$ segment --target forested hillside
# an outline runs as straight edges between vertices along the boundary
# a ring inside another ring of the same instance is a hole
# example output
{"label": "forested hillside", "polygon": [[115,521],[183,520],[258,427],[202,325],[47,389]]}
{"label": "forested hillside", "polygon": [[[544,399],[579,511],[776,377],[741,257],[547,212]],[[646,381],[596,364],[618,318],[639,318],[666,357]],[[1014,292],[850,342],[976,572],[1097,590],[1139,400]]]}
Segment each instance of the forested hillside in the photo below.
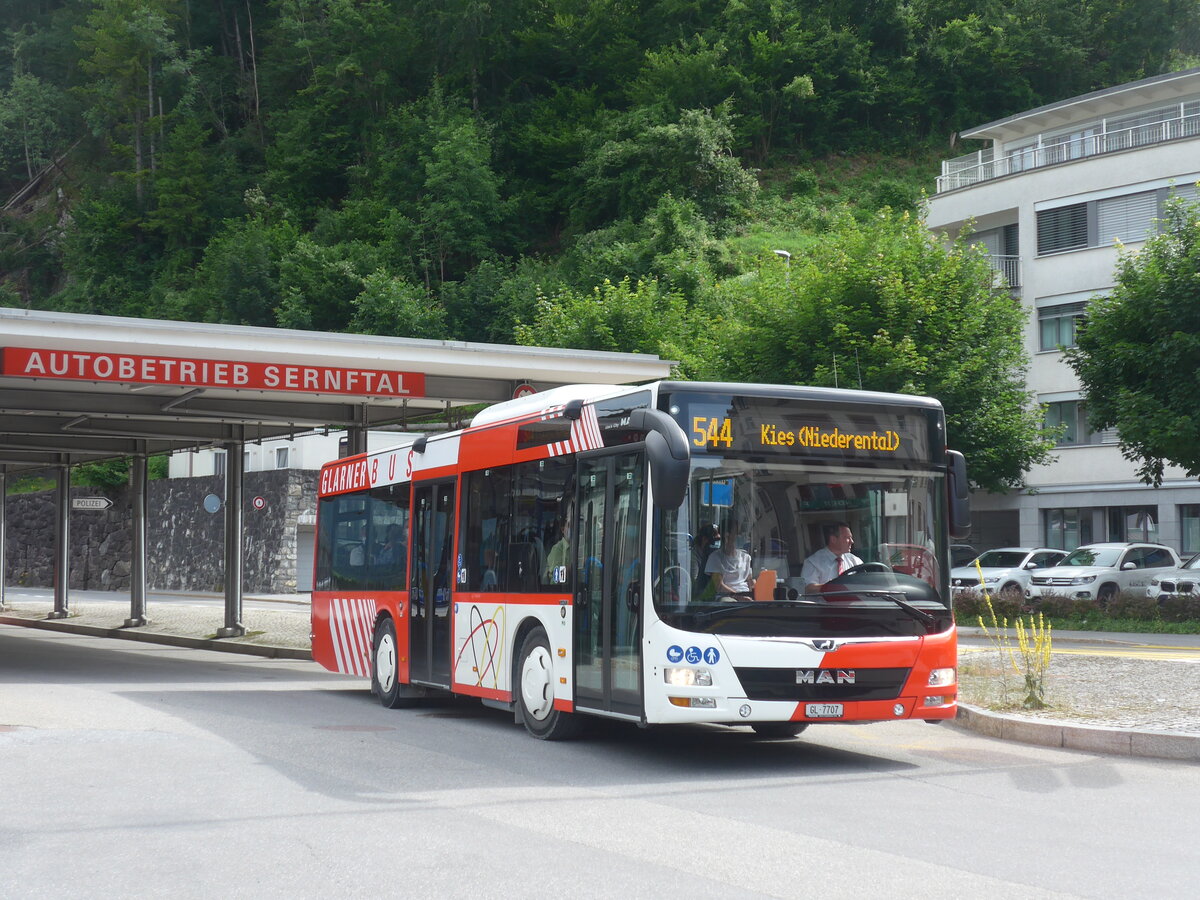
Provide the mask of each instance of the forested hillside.
{"label": "forested hillside", "polygon": [[[976,478],[983,484],[1010,484],[1044,449],[1035,420],[1021,411],[1020,313],[995,302],[985,261],[960,245],[948,263],[922,246],[916,206],[941,157],[973,150],[954,141],[957,130],[1064,97],[1193,64],[1200,0],[490,0],[10,0],[0,7],[0,196],[0,304],[86,312],[504,342],[521,341],[662,353],[680,361],[682,375],[838,382],[887,389],[949,392],[952,428],[972,429]],[[946,366],[965,366],[954,333],[994,363],[994,381],[947,376]],[[968,317],[949,331],[933,324],[943,316]],[[854,277],[879,289],[847,290]],[[918,296],[940,282],[938,298]]]}

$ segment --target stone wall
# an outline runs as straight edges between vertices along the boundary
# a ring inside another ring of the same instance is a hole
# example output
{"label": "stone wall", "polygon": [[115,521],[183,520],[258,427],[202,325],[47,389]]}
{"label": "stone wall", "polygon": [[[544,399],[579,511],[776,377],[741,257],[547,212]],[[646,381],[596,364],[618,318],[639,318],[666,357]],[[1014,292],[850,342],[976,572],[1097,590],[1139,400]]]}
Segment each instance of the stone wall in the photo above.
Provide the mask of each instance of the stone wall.
{"label": "stone wall", "polygon": [[[223,495],[223,477],[214,476],[183,479],[163,479],[149,482],[147,501],[147,583],[150,590],[223,591],[224,513],[206,513],[202,502],[207,494]],[[315,513],[317,474],[307,470],[276,470],[244,474],[243,591],[255,593],[288,593],[296,591],[297,519]],[[107,492],[95,488],[71,488],[71,496],[107,496],[115,505],[104,511],[71,511],[69,586],[74,589],[129,590],[131,536],[129,524],[131,509],[128,488]],[[6,584],[39,587],[53,587],[54,491],[9,496],[6,505]],[[254,509],[253,498],[262,497],[266,503],[261,510]]]}
{"label": "stone wall", "polygon": [[[76,589],[122,590],[128,588],[130,538],[127,491],[103,491],[93,488],[71,488],[71,496],[107,496],[115,504],[105,511],[72,511],[70,521],[69,555],[70,563],[69,587]],[[54,548],[55,491],[12,495],[6,502],[6,584],[52,588],[54,575]]]}

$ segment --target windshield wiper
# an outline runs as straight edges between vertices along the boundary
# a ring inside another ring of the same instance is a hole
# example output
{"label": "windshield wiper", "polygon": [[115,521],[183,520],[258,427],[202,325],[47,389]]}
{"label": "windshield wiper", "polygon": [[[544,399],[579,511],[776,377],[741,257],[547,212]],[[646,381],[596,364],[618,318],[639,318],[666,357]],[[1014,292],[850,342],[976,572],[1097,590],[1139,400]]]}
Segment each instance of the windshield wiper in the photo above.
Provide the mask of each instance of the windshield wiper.
{"label": "windshield wiper", "polygon": [[929,627],[937,624],[938,618],[932,614],[917,607],[893,592],[886,591],[863,589],[865,590],[845,590],[831,593],[838,595],[844,594],[858,596],[866,595],[871,597],[889,600],[894,603],[906,613]]}

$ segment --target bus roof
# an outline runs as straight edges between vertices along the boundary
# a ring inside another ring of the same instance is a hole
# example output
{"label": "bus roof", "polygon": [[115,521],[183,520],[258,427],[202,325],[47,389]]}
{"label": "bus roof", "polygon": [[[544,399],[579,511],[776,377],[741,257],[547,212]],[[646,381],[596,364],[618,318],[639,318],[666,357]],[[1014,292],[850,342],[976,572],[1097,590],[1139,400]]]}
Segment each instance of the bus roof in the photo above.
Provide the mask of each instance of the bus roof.
{"label": "bus roof", "polygon": [[916,408],[941,409],[943,405],[935,398],[927,396],[817,386],[721,382],[661,381],[654,384],[660,393],[684,392],[728,394],[763,397],[796,398],[841,404],[894,405]]}
{"label": "bus roof", "polygon": [[542,411],[557,406],[561,406],[572,400],[593,401],[645,389],[645,386],[622,386],[587,384],[562,386],[489,406],[475,415],[471,422],[471,427],[493,424]]}

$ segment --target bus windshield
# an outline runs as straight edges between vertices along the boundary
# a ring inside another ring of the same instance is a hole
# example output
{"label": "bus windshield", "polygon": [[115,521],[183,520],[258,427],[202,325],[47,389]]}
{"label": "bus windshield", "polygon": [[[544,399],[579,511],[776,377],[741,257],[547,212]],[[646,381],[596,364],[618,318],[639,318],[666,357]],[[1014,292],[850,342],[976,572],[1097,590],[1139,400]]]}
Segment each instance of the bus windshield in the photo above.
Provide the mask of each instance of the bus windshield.
{"label": "bus windshield", "polygon": [[[685,630],[767,636],[894,634],[930,634],[950,627],[949,593],[946,588],[948,548],[945,475],[928,462],[924,410],[906,411],[907,417],[878,409],[868,416],[808,409],[772,400],[676,395],[670,411],[695,431],[688,496],[679,509],[659,511],[656,521],[652,579],[656,609],[662,620]],[[781,435],[890,435],[857,454],[844,446],[807,448],[758,446]],[[848,530],[854,543],[840,559],[826,549],[828,537]]]}

